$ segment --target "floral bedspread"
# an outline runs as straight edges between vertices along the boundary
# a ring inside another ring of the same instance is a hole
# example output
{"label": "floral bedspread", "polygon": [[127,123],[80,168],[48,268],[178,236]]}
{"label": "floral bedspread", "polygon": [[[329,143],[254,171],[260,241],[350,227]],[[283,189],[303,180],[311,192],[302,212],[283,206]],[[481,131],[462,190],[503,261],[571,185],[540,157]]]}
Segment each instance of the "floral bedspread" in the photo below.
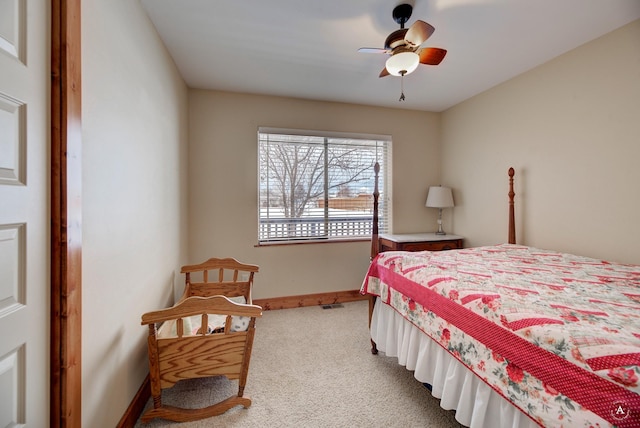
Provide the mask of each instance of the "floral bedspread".
{"label": "floral bedspread", "polygon": [[360,292],[378,296],[443,347],[495,390],[543,427],[640,427],[640,266],[620,264],[528,247],[506,244],[497,246],[438,252],[384,252],[374,258]]}

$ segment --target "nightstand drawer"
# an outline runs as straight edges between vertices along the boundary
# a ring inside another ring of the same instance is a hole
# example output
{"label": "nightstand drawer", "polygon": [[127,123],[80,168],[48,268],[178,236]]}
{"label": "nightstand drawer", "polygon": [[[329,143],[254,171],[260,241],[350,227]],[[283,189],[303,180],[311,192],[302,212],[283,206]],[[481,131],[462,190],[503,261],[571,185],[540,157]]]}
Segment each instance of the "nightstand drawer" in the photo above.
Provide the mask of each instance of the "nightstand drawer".
{"label": "nightstand drawer", "polygon": [[455,249],[462,248],[461,240],[452,240],[448,241],[426,242],[406,243],[402,244],[402,250],[407,251],[439,251]]}

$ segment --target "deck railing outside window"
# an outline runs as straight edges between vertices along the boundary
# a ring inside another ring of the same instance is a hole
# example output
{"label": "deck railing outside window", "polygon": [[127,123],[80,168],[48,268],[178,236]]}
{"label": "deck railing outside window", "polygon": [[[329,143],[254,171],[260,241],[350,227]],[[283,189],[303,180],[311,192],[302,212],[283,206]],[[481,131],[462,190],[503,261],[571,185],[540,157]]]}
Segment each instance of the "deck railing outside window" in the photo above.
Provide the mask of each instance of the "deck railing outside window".
{"label": "deck railing outside window", "polygon": [[260,236],[269,236],[271,241],[287,241],[299,239],[346,239],[366,236],[370,237],[372,233],[372,215],[365,215],[357,217],[353,216],[341,217],[331,217],[331,221],[327,222],[324,217],[309,217],[294,219],[280,218],[260,219]]}

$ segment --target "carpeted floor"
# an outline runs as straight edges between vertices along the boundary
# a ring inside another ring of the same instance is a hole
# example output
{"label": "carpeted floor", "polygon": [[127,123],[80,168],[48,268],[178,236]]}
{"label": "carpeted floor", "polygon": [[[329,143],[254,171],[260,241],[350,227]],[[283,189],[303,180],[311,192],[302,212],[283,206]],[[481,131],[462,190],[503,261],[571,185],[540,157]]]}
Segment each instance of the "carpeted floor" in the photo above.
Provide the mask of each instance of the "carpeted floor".
{"label": "carpeted floor", "polygon": [[[367,325],[368,305],[366,301],[358,301],[327,310],[319,306],[264,312],[263,318],[258,319],[253,351],[245,395],[252,399],[252,406],[247,409],[237,407],[220,416],[196,422],[179,424],[157,419],[145,424],[138,422],[135,427],[330,427],[364,427],[379,426],[402,427],[460,427],[451,411],[445,411],[423,385],[414,379],[412,373],[398,364],[395,358],[371,354]],[[221,400],[237,392],[237,382],[220,377],[181,382],[163,393],[163,402],[184,407],[202,407]]]}

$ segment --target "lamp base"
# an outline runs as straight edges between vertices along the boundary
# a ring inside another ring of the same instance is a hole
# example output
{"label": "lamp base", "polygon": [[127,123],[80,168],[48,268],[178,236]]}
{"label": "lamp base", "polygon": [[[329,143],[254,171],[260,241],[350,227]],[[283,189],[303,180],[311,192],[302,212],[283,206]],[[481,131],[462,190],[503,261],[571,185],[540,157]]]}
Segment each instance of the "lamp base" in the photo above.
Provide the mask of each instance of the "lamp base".
{"label": "lamp base", "polygon": [[442,227],[442,210],[443,209],[439,208],[439,214],[437,222],[438,224],[438,228],[437,232],[434,233],[437,235],[446,235]]}

